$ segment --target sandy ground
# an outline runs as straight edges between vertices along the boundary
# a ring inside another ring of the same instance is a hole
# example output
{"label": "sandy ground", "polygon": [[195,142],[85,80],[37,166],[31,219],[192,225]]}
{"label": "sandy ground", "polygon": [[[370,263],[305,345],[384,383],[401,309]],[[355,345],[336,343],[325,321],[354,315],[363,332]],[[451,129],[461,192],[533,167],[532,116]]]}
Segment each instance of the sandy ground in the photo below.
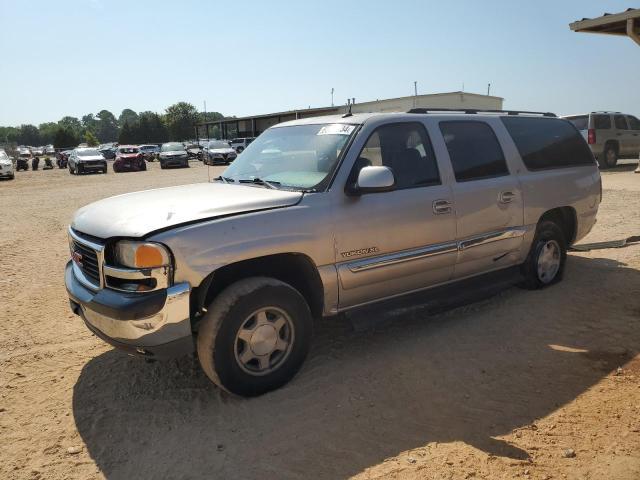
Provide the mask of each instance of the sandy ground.
{"label": "sandy ground", "polygon": [[[196,162],[191,169],[163,171],[154,163],[149,172],[73,177],[61,170],[18,173],[15,182],[0,182],[0,479],[282,478],[329,479],[341,478],[456,479],[470,478],[579,479],[640,479],[640,245],[570,254],[564,282],[544,291],[533,292],[510,288],[487,300],[432,316],[417,307],[396,312],[394,320],[362,330],[343,317],[319,322],[313,351],[299,375],[285,389],[251,400],[226,396],[209,383],[192,358],[150,364],[121,354],[94,337],[69,310],[61,276],[68,256],[66,228],[76,208],[103,197],[130,191],[207,180],[207,169]],[[584,242],[618,239],[640,234],[640,175],[634,175],[630,164],[603,174],[604,198],[596,228]]]}

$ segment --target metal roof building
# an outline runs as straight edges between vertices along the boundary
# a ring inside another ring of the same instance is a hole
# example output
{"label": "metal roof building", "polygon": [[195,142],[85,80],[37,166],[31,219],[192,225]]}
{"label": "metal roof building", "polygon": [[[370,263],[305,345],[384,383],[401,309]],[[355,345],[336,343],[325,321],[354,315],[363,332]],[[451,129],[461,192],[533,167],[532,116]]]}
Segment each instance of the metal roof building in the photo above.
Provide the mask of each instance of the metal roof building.
{"label": "metal roof building", "polygon": [[[504,98],[495,96],[476,94],[459,91],[443,93],[419,95],[377,100],[360,103],[351,103],[351,109],[352,113],[407,111],[412,108],[447,108],[470,109],[502,110]],[[239,117],[231,117],[209,122],[200,123],[196,125],[198,137],[210,137],[211,127],[217,126],[222,138],[228,139],[234,137],[255,137],[271,126],[282,122],[296,119],[345,113],[349,107],[345,105],[301,109],[258,115]]]}
{"label": "metal roof building", "polygon": [[580,32],[606,34],[612,35],[627,36],[640,45],[640,9],[630,8],[623,12],[614,14],[605,13],[603,16],[591,19],[585,18],[570,24],[570,29],[576,32]]}

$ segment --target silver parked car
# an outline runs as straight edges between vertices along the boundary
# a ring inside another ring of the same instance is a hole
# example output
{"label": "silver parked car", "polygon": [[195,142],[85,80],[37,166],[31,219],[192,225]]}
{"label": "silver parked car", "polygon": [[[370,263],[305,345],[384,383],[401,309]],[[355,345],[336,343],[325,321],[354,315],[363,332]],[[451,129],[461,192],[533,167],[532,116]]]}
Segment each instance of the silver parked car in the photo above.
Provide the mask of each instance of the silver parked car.
{"label": "silver parked car", "polygon": [[4,149],[0,149],[0,178],[5,178],[14,179],[15,175],[13,162],[11,158],[7,155]]}
{"label": "silver parked car", "polygon": [[189,167],[188,158],[188,153],[185,148],[184,144],[177,142],[170,142],[162,145],[160,150],[159,157],[160,166],[163,169],[174,166],[181,167]]}
{"label": "silver parked car", "polygon": [[242,153],[249,145],[254,139],[254,137],[243,137],[239,138],[235,138],[230,141],[230,144],[233,149],[238,153]]}
{"label": "silver parked car", "polygon": [[210,141],[204,149],[203,154],[203,159],[205,164],[212,165],[215,163],[229,164],[237,158],[237,153],[227,142],[220,140],[213,140],[215,141]]}
{"label": "silver parked car", "polygon": [[524,288],[541,289],[562,280],[568,246],[586,236],[595,223],[602,192],[599,170],[585,140],[571,123],[548,114],[498,113],[434,113],[420,109],[402,114],[363,114],[309,118],[276,125],[263,133],[212,183],[179,186],[114,196],[83,207],[76,213],[69,230],[71,257],[64,274],[73,312],[81,316],[89,329],[104,340],[127,351],[149,357],[173,356],[196,352],[207,377],[227,391],[242,395],[258,395],[285,384],[298,371],[310,348],[313,318],[329,316],[414,292],[481,276],[486,283],[490,272],[515,272]]}
{"label": "silver parked car", "polygon": [[634,116],[615,112],[592,112],[587,114],[573,115],[563,117],[572,122],[581,133],[587,141],[601,168],[610,168],[615,166],[619,158],[629,158],[638,159],[640,155],[640,120]]}
{"label": "silver parked car", "polygon": [[95,148],[89,147],[85,147],[81,148],[75,148],[68,157],[68,167],[70,174],[79,174],[95,172],[107,173],[107,162],[103,155]]}

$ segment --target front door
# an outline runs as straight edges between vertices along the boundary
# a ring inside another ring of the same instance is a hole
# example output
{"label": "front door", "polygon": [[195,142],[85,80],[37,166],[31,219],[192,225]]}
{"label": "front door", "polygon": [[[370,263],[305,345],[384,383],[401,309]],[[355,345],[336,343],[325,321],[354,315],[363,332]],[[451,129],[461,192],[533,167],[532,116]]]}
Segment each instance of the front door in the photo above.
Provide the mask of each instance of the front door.
{"label": "front door", "polygon": [[503,151],[492,127],[484,121],[465,121],[442,121],[439,125],[445,141],[455,176],[453,191],[456,214],[458,246],[459,250],[454,277],[461,278],[494,270],[517,263],[525,231],[523,227],[523,207],[522,194],[518,179],[509,172]]}
{"label": "front door", "polygon": [[420,122],[390,124],[379,127],[372,132],[354,165],[348,182],[354,182],[361,168],[368,165],[387,166],[393,170],[397,187],[392,191],[366,194],[354,197],[344,195],[334,210],[336,217],[336,258],[339,280],[339,308],[345,308],[427,287],[448,281],[452,275],[457,251],[455,239],[455,216],[452,206],[453,201],[450,186],[442,184],[436,159],[426,130]]}

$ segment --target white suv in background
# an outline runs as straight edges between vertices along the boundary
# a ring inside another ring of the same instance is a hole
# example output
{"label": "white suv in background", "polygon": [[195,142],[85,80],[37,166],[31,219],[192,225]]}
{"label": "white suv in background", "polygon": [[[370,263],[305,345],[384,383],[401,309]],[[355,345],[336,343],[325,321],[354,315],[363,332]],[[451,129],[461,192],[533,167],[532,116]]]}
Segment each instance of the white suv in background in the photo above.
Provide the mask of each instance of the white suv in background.
{"label": "white suv in background", "polygon": [[611,168],[615,166],[619,158],[632,158],[637,159],[640,155],[640,120],[634,116],[617,112],[606,112],[593,112],[586,114],[565,116],[581,133],[587,141],[601,168]]}

